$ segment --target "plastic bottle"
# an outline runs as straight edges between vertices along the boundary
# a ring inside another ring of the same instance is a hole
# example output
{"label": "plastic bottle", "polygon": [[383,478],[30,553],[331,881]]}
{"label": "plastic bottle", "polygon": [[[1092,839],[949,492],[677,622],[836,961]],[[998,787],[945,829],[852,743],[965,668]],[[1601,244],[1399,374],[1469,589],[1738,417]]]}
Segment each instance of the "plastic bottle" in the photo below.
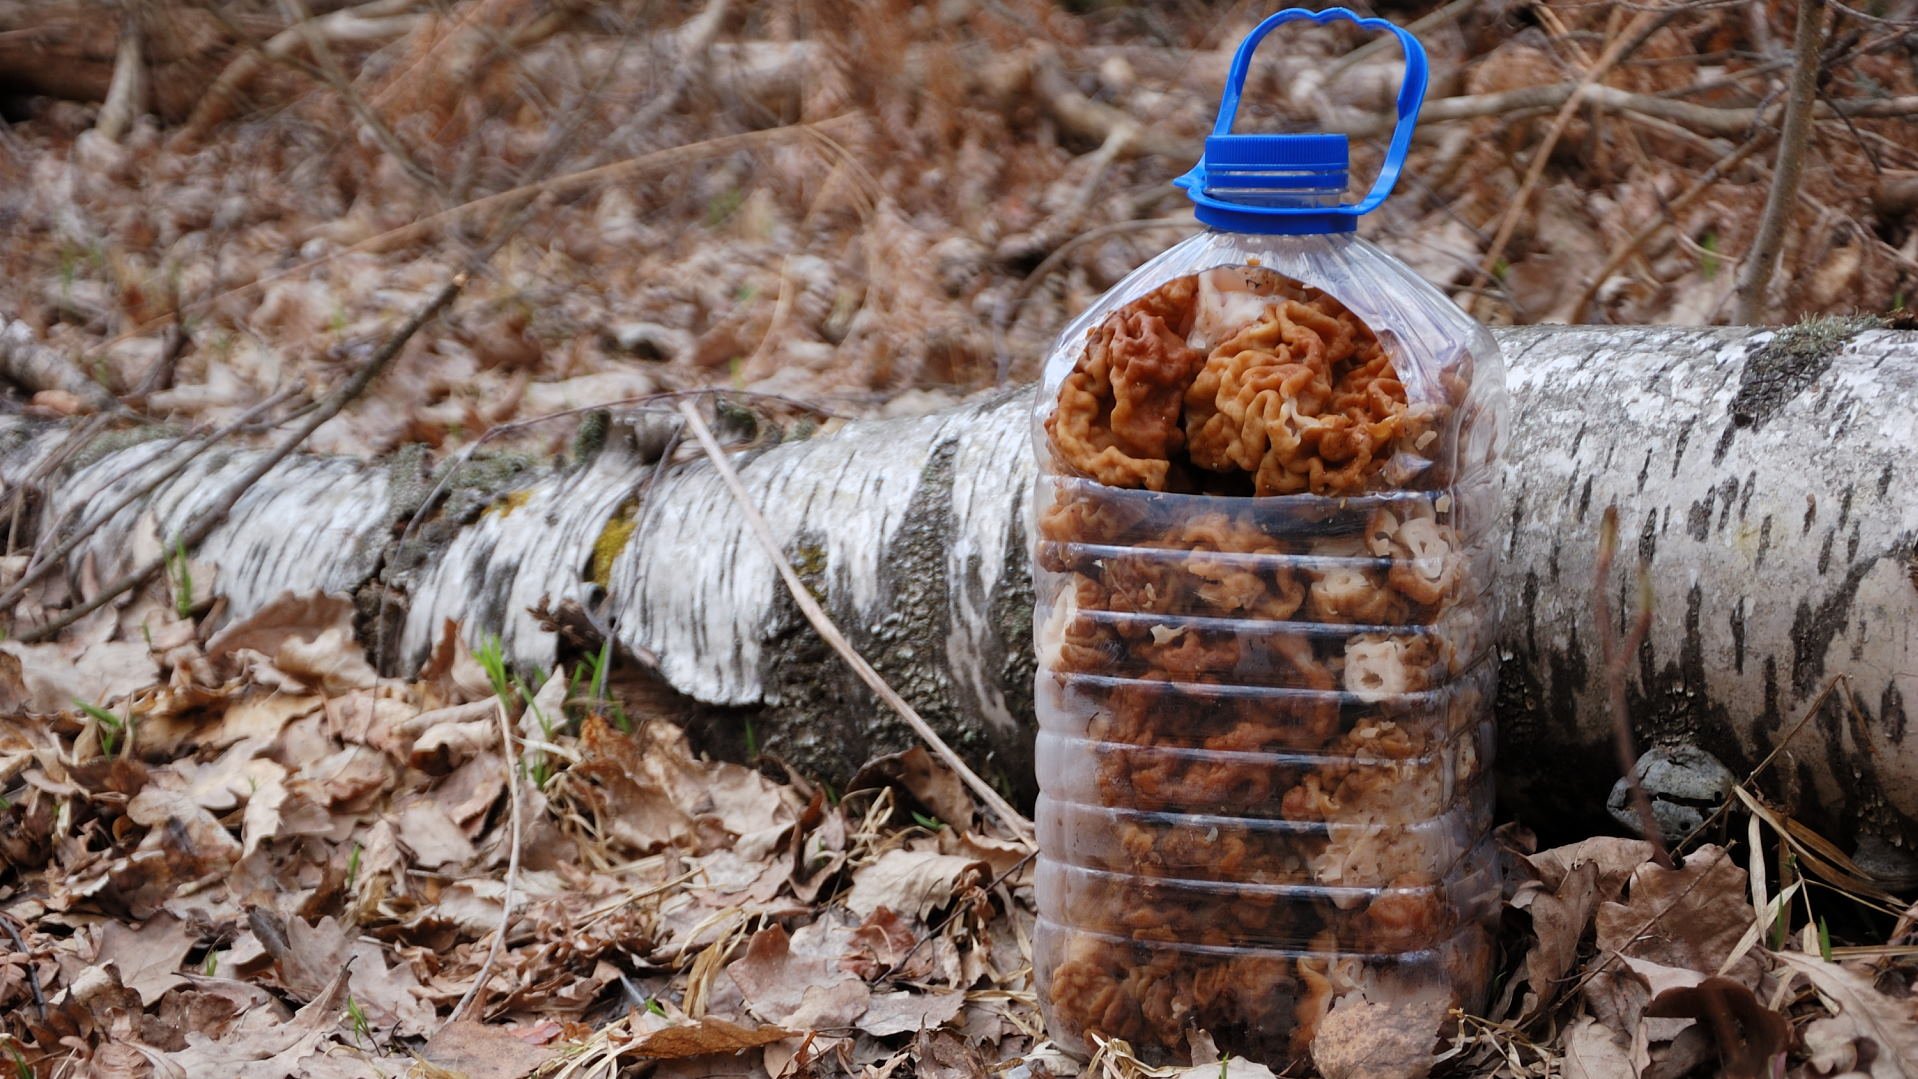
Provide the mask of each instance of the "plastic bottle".
{"label": "plastic bottle", "polygon": [[[1491,335],[1401,262],[1356,236],[1356,220],[1388,196],[1403,163],[1426,84],[1425,55],[1413,35],[1384,21],[1335,9],[1276,13],[1239,46],[1203,160],[1182,180],[1207,227],[1131,273],[1065,329],[1046,363],[1034,428],[1041,467],[1033,502],[1040,848],[1035,966],[1042,1007],[1054,1039],[1080,1052],[1119,1038],[1146,1062],[1186,1062],[1202,1031],[1220,1051],[1280,1068],[1312,1051],[1313,1041],[1387,1023],[1436,1042],[1452,1008],[1480,1007],[1489,976],[1499,886],[1490,842],[1496,602],[1489,590],[1498,542],[1503,366]],[[1280,24],[1337,19],[1397,35],[1407,59],[1385,166],[1362,201],[1345,205],[1346,137],[1231,133],[1252,52]]]}

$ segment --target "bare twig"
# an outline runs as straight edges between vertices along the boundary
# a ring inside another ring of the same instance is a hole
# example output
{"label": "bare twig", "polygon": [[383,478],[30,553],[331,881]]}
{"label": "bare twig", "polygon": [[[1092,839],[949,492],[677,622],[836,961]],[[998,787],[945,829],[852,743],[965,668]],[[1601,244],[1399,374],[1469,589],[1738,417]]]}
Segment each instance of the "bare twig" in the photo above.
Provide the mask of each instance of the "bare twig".
{"label": "bare twig", "polygon": [[[1663,12],[1649,11],[1640,13],[1607,47],[1588,68],[1578,84],[1578,90],[1568,96],[1540,144],[1533,149],[1531,161],[1516,193],[1506,207],[1492,241],[1482,258],[1473,285],[1493,281],[1510,240],[1524,214],[1553,150],[1578,108],[1585,90],[1597,86],[1613,67],[1676,13],[1674,9]],[[1476,305],[1477,294],[1467,300],[1467,310]]]}
{"label": "bare twig", "polygon": [[[1387,49],[1398,46],[1394,35],[1380,35],[1372,38],[1346,55],[1327,70],[1321,84],[1330,87],[1352,67],[1376,57]],[[1404,29],[1415,35],[1422,35],[1451,21],[1474,6],[1477,0],[1450,0],[1450,2],[1405,25]]]}
{"label": "bare twig", "polygon": [[1733,317],[1734,324],[1751,324],[1762,308],[1792,211],[1796,203],[1805,152],[1810,134],[1825,17],[1825,0],[1799,0],[1794,38],[1795,62],[1771,191],[1751,250],[1739,268]]}
{"label": "bare twig", "polygon": [[669,72],[669,81],[663,89],[622,121],[606,139],[606,145],[618,146],[634,132],[652,131],[664,115],[672,109],[696,75],[703,72],[702,58],[722,27],[729,12],[730,0],[709,0],[705,7],[672,34],[675,55],[670,62],[663,65]]}
{"label": "bare twig", "polygon": [[32,999],[40,1019],[44,1023],[47,1018],[45,1002],[36,967],[33,964],[33,953],[13,925],[14,917],[0,910],[0,928],[27,960],[25,970]]}
{"label": "bare twig", "polygon": [[142,13],[136,4],[130,4],[124,13],[114,66],[106,96],[95,122],[94,131],[115,142],[146,109],[147,91],[143,44]]}
{"label": "bare twig", "polygon": [[[1597,84],[1582,86],[1577,82],[1566,82],[1477,95],[1467,95],[1429,100],[1420,112],[1421,131],[1442,123],[1558,108],[1574,97],[1593,106],[1657,117],[1706,133],[1726,137],[1743,137],[1757,124],[1768,121],[1781,106],[1714,107]],[[1918,114],[1918,95],[1873,99],[1839,99],[1828,104],[1821,102],[1813,111],[1820,119],[1841,116],[1869,118],[1899,118]],[[1389,132],[1393,117],[1369,117],[1351,126],[1351,135],[1370,138]]]}
{"label": "bare twig", "polygon": [[446,193],[440,179],[411,152],[381,115],[370,107],[348,77],[329,46],[327,35],[320,31],[303,0],[281,0],[281,7],[301,37],[323,78],[368,129],[386,152],[400,167],[430,192],[445,200]]}
{"label": "bare twig", "polygon": [[[404,345],[424,325],[451,304],[468,281],[466,270],[453,276],[367,360],[353,376],[332,392],[297,428],[230,485],[210,507],[162,546],[165,552],[196,547],[219,526],[247,490],[303,442],[321,425],[339,413],[382,373]],[[138,588],[161,572],[167,562],[164,554],[102,588],[92,597],[45,624],[21,635],[21,640],[32,643],[47,639],[74,622],[130,590]],[[487,249],[486,258],[502,243],[509,230],[504,230]]]}
{"label": "bare twig", "polygon": [[120,411],[120,406],[106,389],[88,377],[65,355],[39,342],[24,321],[0,322],[0,375],[30,391],[56,390],[72,394],[96,412]]}
{"label": "bare twig", "polygon": [[947,764],[1018,840],[1031,843],[1031,823],[967,765],[933,728],[893,689],[850,644],[791,567],[778,542],[716,438],[692,401],[680,400],[678,410],[737,503],[757,543],[773,563],[794,600],[811,625],[877,696],[896,712],[919,737]]}
{"label": "bare twig", "polygon": [[226,119],[234,100],[270,64],[287,60],[301,45],[309,45],[316,37],[337,44],[389,41],[416,26],[421,16],[409,13],[414,0],[372,0],[366,3],[288,26],[256,49],[249,49],[234,59],[207,89],[175,138],[182,146],[194,146],[212,126]]}
{"label": "bare twig", "polygon": [[[845,123],[857,114],[847,113],[810,124],[752,131],[646,153],[611,163],[532,182],[447,209],[298,264],[194,301],[183,308],[183,313],[197,313],[220,302],[311,271],[348,255],[386,252],[426,236],[434,228],[453,225],[484,211],[508,211],[541,194],[561,198],[588,190],[597,184],[793,136],[816,134],[818,129]],[[167,316],[161,316],[140,324],[106,343],[110,345],[143,333]]]}
{"label": "bare twig", "polygon": [[1142,126],[1125,111],[1083,95],[1067,78],[1058,53],[1049,47],[1041,46],[1032,51],[1030,69],[1031,92],[1061,127],[1079,137],[1105,144],[1117,134],[1125,133],[1118,144],[1119,151],[1127,157],[1148,154],[1184,159],[1190,156],[1198,147],[1155,126]]}
{"label": "bare twig", "polygon": [[[1738,786],[1749,787],[1770,765],[1808,723],[1819,713],[1830,696],[1841,682],[1848,682],[1847,676],[1841,673],[1830,678],[1806,706],[1798,720],[1778,740],[1764,758],[1755,765]],[[1676,844],[1676,848],[1682,850],[1728,812],[1732,804],[1729,796],[1717,809]]]}
{"label": "bare twig", "polygon": [[1593,588],[1594,617],[1600,644],[1609,709],[1614,728],[1616,752],[1621,773],[1628,786],[1644,839],[1651,845],[1654,862],[1664,868],[1673,868],[1673,862],[1664,842],[1649,799],[1636,774],[1637,755],[1632,734],[1626,691],[1629,665],[1649,633],[1652,614],[1649,580],[1642,565],[1639,569],[1639,610],[1630,630],[1621,642],[1612,624],[1612,613],[1608,595],[1610,570],[1618,547],[1618,517],[1616,507],[1607,507],[1602,520]]}
{"label": "bare twig", "polygon": [[1769,138],[1762,134],[1749,140],[1715,163],[1686,189],[1667,204],[1663,215],[1645,225],[1613,250],[1604,265],[1592,275],[1574,304],[1567,321],[1574,324],[1583,322],[1590,304],[1603,284],[1654,235],[1663,228],[1675,224],[1676,217],[1707,192],[1722,178],[1752,154],[1769,143]]}
{"label": "bare twig", "polygon": [[[305,383],[296,381],[257,403],[232,421],[191,446],[187,452],[171,462],[146,482],[131,490],[95,515],[96,520],[105,522],[178,475],[195,459],[292,396],[305,391]],[[22,577],[0,594],[0,610],[10,609],[23,598],[28,588],[54,570],[81,543],[91,537],[89,532],[75,531],[49,551],[35,553]],[[49,530],[49,536],[57,531],[64,521]]]}
{"label": "bare twig", "polygon": [[520,868],[522,839],[521,800],[519,791],[518,760],[504,698],[496,696],[494,711],[498,726],[506,778],[509,815],[509,853],[503,893],[501,914],[487,956],[472,983],[451,1011],[442,1029],[461,1018],[489,977],[501,951],[512,920],[516,886]]}

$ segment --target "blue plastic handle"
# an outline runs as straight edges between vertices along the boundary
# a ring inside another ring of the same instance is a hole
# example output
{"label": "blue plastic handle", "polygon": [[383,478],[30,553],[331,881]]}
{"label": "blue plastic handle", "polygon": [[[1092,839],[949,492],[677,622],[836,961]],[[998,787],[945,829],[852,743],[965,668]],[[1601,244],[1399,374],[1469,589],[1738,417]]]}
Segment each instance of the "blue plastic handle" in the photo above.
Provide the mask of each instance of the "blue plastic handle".
{"label": "blue plastic handle", "polygon": [[[1322,25],[1343,19],[1365,29],[1390,32],[1398,39],[1405,56],[1405,71],[1397,99],[1397,119],[1382,168],[1368,194],[1358,204],[1344,204],[1334,207],[1314,207],[1306,213],[1360,216],[1379,206],[1395,187],[1411,144],[1416,118],[1425,96],[1429,79],[1428,59],[1422,45],[1412,33],[1384,19],[1361,16],[1347,8],[1336,7],[1315,11],[1298,8],[1286,9],[1264,19],[1241,43],[1230,66],[1213,135],[1231,135],[1252,55],[1264,38],[1274,29],[1289,22],[1304,21]],[[1205,165],[1203,156],[1193,175],[1202,179]]]}

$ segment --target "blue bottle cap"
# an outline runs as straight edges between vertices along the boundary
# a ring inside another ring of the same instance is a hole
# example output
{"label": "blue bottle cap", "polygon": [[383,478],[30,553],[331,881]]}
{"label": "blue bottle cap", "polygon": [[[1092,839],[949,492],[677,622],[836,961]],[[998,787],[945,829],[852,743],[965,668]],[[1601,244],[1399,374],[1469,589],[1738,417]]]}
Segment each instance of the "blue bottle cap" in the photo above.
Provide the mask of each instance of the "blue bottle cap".
{"label": "blue bottle cap", "polygon": [[[1417,115],[1428,84],[1427,57],[1413,34],[1382,19],[1361,17],[1347,8],[1318,10],[1288,9],[1266,18],[1241,42],[1229,71],[1217,119],[1200,161],[1174,184],[1186,190],[1202,223],[1228,231],[1268,234],[1308,234],[1353,231],[1357,217],[1379,206],[1395,186],[1409,148]],[[1405,52],[1406,68],[1397,101],[1397,120],[1384,163],[1369,193],[1356,205],[1337,202],[1347,182],[1350,144],[1343,134],[1234,134],[1232,130],[1252,53],[1271,29],[1296,20],[1323,24],[1343,18],[1363,28],[1393,32]],[[1275,206],[1270,198],[1254,198],[1254,192],[1314,194],[1320,198],[1293,198]]]}

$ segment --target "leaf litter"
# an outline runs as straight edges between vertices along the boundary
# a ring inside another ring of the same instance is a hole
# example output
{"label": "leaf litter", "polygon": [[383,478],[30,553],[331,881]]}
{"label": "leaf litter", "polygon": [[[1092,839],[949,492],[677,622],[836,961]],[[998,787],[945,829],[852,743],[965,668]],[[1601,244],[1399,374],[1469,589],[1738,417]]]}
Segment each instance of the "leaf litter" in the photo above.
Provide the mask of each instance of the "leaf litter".
{"label": "leaf litter", "polygon": [[[371,677],[342,600],[287,596],[209,636],[165,604],[136,605],[115,617],[165,642],[146,685],[100,700],[123,724],[124,741],[109,752],[95,718],[77,707],[0,719],[0,924],[20,936],[0,951],[0,1058],[21,1075],[569,1077],[635,1075],[1267,1075],[1243,1060],[1150,1069],[1110,1040],[1084,1063],[1046,1042],[1031,987],[1031,847],[989,831],[961,782],[920,747],[871,761],[838,798],[770,760],[759,768],[703,757],[657,706],[569,696],[563,670],[507,683],[502,698],[450,633],[414,683]],[[1534,852],[1527,832],[1507,826],[1505,970],[1485,1016],[1455,1016],[1437,1046],[1406,1034],[1434,1024],[1355,997],[1291,1074],[1357,1076],[1904,1076],[1918,1049],[1909,911],[1872,956],[1836,959],[1797,912],[1806,890],[1751,885],[1765,858],[1706,843],[1666,870],[1641,840],[1603,837]],[[510,872],[514,796],[520,799],[520,864]]]}
{"label": "leaf litter", "polygon": [[[963,784],[921,748],[871,762],[837,799],[800,776],[698,757],[670,715],[569,700],[559,670],[495,699],[485,671],[449,634],[415,683],[375,678],[345,597],[289,596],[209,637],[204,603],[136,601],[80,621],[55,644],[0,643],[0,1073],[46,1076],[978,1075],[1261,1076],[1239,1059],[1148,1069],[1117,1041],[1076,1063],[1045,1042],[1030,987],[1031,869],[1025,844],[987,830]],[[422,167],[481,199],[513,187],[533,150],[576,172],[597,160],[539,135],[575,128],[616,156],[765,124],[764,114],[851,118],[831,136],[851,164],[796,146],[722,156],[675,184],[598,187],[542,210],[438,341],[415,341],[374,394],[321,431],[317,449],[369,454],[409,441],[458,448],[497,424],[664,390],[721,383],[863,411],[923,409],[1016,375],[1069,312],[1163,245],[1164,179],[1189,163],[1071,127],[1021,89],[1058,61],[1087,105],[1104,101],[1197,143],[1234,33],[1183,13],[1130,14],[1013,3],[865,6],[825,41],[746,15],[721,30],[716,75],[648,132],[623,122],[679,28],[572,27],[497,58],[502,77],[470,89],[417,60],[439,45],[492,44],[522,4],[437,4],[389,49],[341,52]],[[325,386],[445,273],[426,221],[445,193],[410,180],[335,96],[270,85],[262,103],[279,110],[194,146],[143,120],[117,145],[61,104],[13,125],[0,152],[0,213],[19,218],[4,310],[126,392],[157,368],[168,319],[187,307],[195,332],[157,390],[134,395],[148,418],[226,420],[297,377]],[[1325,1074],[1906,1076],[1918,1058],[1912,910],[1866,888],[1788,817],[1741,793],[1753,832],[1661,870],[1644,842],[1602,836],[1540,852],[1508,829],[1505,958],[1495,1000],[1436,1047],[1405,1043],[1389,1016],[1358,1000],[1314,1059]],[[1591,315],[1625,324],[1716,320],[1763,197],[1765,152],[1682,207],[1670,197],[1730,146],[1629,112],[1575,120],[1536,200],[1513,205],[1537,117],[1479,116],[1418,152],[1432,198],[1394,200],[1378,239],[1496,322],[1568,317],[1567,279],[1585,282]],[[1910,213],[1872,206],[1879,174],[1918,167],[1898,118],[1827,120],[1780,288],[1780,314],[1902,307],[1915,243]],[[1605,84],[1734,109],[1768,101],[1757,65],[1792,17],[1786,4],[1752,14],[1713,4],[1680,13]],[[1469,6],[1430,38],[1450,77],[1473,95],[1549,87],[1618,11],[1604,5],[1536,4],[1545,28],[1511,34],[1502,5]],[[1354,64],[1319,94],[1317,42],[1274,68],[1290,120],[1325,121],[1386,101],[1394,62]],[[1908,46],[1875,28],[1833,60],[1831,94],[1847,100],[1912,92]],[[1506,213],[1523,219],[1495,281],[1469,271]],[[1890,905],[1851,948],[1822,939],[1827,918]],[[903,33],[952,37],[962,63],[933,64]],[[213,595],[209,568],[187,563],[174,600]],[[1664,217],[1673,219],[1641,245],[1621,224]],[[1633,256],[1619,273],[1595,273],[1606,251]],[[248,161],[246,197],[231,198],[235,161]]]}

